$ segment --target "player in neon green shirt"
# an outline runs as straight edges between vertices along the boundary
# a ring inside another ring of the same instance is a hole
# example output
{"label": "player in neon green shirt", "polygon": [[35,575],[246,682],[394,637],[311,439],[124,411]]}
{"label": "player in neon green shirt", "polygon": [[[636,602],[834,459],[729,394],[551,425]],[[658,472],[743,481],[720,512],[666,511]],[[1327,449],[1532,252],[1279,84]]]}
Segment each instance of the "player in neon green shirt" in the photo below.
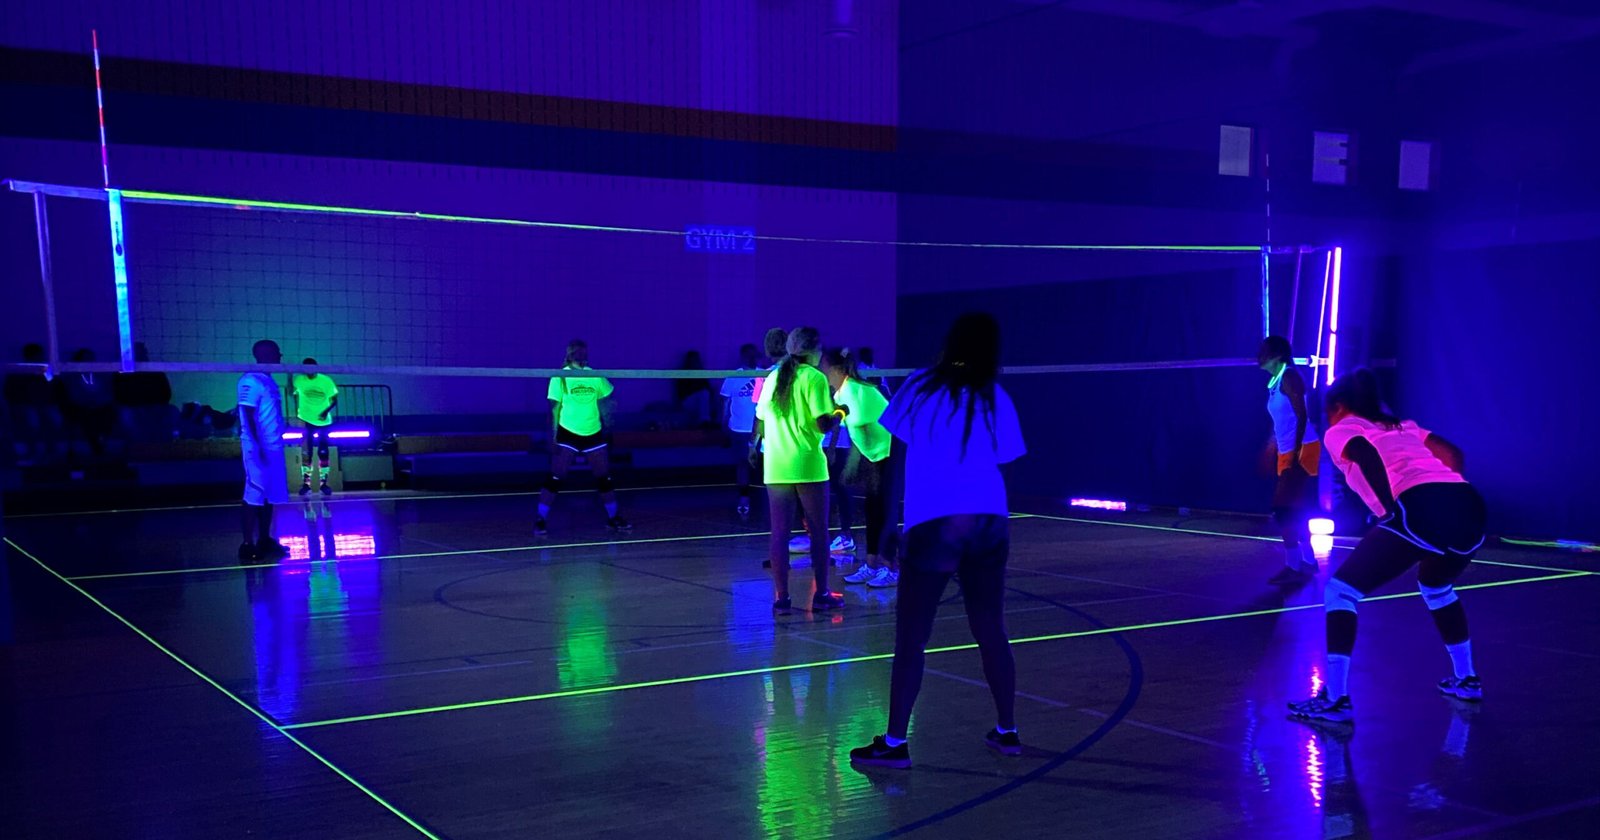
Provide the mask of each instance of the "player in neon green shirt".
{"label": "player in neon green shirt", "polygon": [[825,376],[816,367],[820,353],[820,338],[816,328],[804,327],[789,332],[786,356],[764,382],[757,405],[757,434],[764,446],[763,470],[768,493],[770,524],[769,557],[776,590],[775,611],[782,615],[790,611],[788,541],[797,500],[803,511],[810,542],[810,554],[817,587],[811,603],[813,612],[843,607],[843,597],[828,590],[829,553],[827,536],[828,486],[828,462],[821,446],[823,435],[838,426],[848,412],[835,406]]}
{"label": "player in neon green shirt", "polygon": [[[609,473],[609,453],[606,432],[612,413],[614,386],[602,377],[575,375],[551,379],[547,391],[552,419],[551,473],[542,488],[535,528],[536,536],[548,536],[547,518],[561,485],[579,454],[584,455],[596,480],[608,518],[607,527],[614,532],[631,531],[631,525],[619,515],[614,485]],[[564,370],[581,371],[589,369],[589,354],[586,342],[575,339],[567,345]]]}
{"label": "player in neon green shirt", "polygon": [[[301,471],[303,482],[299,492],[302,497],[311,494],[312,468],[311,463],[314,444],[316,451],[321,495],[331,495],[328,479],[330,467],[329,434],[333,421],[333,413],[338,403],[338,388],[332,377],[311,370],[306,373],[292,375],[291,386],[296,402],[296,416],[304,425]],[[317,365],[316,359],[307,357],[302,362],[310,369]]]}
{"label": "player in neon green shirt", "polygon": [[897,586],[900,568],[894,551],[896,528],[889,523],[890,502],[888,465],[892,436],[879,422],[888,404],[879,388],[860,373],[858,357],[847,348],[826,350],[822,357],[822,368],[834,390],[834,400],[849,411],[846,421],[852,446],[844,472],[845,483],[863,488],[865,497],[867,559],[858,570],[843,579],[849,583],[860,583],[879,588]]}

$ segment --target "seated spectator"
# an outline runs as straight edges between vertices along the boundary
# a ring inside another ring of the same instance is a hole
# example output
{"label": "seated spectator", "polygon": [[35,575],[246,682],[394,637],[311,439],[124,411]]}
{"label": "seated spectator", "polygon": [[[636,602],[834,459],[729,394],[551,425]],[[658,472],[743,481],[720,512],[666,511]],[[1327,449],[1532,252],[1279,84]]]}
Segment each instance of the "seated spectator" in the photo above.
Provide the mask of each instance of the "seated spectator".
{"label": "seated spectator", "polygon": [[[136,372],[113,374],[113,392],[122,431],[128,439],[138,441],[169,441],[177,434],[178,410],[171,405],[172,389],[167,375],[162,372]],[[149,361],[149,352],[143,342],[134,344],[135,362],[145,363]]]}
{"label": "seated spectator", "polygon": [[[58,378],[62,412],[70,434],[81,436],[96,460],[105,456],[105,444],[113,429],[116,415],[113,399],[112,375],[101,373],[69,373]],[[91,362],[96,359],[92,350],[81,348],[73,353],[70,361],[81,363]]]}
{"label": "seated spectator", "polygon": [[[37,372],[6,374],[4,381],[4,398],[15,455],[21,464],[30,465],[50,460],[62,425],[62,421],[53,388],[41,369]],[[22,347],[22,362],[42,365],[46,363],[45,349],[35,342]]]}

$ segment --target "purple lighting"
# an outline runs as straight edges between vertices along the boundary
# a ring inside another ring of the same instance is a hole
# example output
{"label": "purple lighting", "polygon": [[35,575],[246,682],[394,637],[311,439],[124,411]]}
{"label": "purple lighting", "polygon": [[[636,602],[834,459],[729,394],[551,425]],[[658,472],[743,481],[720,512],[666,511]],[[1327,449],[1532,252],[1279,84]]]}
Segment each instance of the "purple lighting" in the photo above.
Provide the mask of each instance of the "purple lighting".
{"label": "purple lighting", "polygon": [[[329,440],[368,440],[372,438],[373,432],[369,430],[339,430],[330,432],[328,436]],[[304,432],[296,430],[283,432],[282,441],[299,441],[304,439]]]}
{"label": "purple lighting", "polygon": [[1068,501],[1070,506],[1075,507],[1111,511],[1124,512],[1128,509],[1126,501],[1105,500],[1085,498],[1073,498]]}
{"label": "purple lighting", "polygon": [[1340,296],[1342,257],[1342,247],[1335,247],[1332,252],[1332,287],[1328,329],[1328,351],[1326,372],[1324,384],[1331,384],[1335,375]]}

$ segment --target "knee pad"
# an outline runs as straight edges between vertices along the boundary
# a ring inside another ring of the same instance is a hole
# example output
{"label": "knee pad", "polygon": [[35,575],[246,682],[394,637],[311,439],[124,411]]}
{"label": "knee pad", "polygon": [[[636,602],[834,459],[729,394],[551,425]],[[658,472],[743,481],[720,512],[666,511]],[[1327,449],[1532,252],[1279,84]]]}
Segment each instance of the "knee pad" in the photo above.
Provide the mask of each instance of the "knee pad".
{"label": "knee pad", "polygon": [[542,486],[543,489],[553,494],[559,493],[560,489],[561,479],[552,474],[548,476]]}
{"label": "knee pad", "polygon": [[609,493],[614,491],[615,487],[615,482],[609,475],[598,478],[596,482],[599,493]]}
{"label": "knee pad", "polygon": [[1334,577],[1327,582],[1324,589],[1325,607],[1327,612],[1340,611],[1356,612],[1358,602],[1364,598],[1363,594],[1352,586],[1338,578]]}
{"label": "knee pad", "polygon": [[1439,610],[1459,600],[1452,584],[1448,583],[1440,587],[1432,587],[1419,582],[1419,590],[1424,601],[1430,611]]}

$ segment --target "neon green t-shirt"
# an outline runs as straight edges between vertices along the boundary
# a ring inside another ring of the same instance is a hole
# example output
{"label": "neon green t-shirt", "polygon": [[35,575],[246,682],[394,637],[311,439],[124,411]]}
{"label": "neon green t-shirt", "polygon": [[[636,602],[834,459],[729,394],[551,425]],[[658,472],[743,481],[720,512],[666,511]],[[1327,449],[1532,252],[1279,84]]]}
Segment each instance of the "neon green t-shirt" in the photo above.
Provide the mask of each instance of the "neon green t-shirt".
{"label": "neon green t-shirt", "polygon": [[773,400],[779,371],[773,371],[765,380],[757,406],[757,416],[763,423],[764,461],[764,481],[768,484],[795,484],[827,481],[829,476],[827,458],[821,446],[823,434],[817,427],[816,420],[834,409],[826,377],[814,366],[802,365],[797,369],[792,391],[792,399],[788,412],[781,414]]}
{"label": "neon green t-shirt", "polygon": [[[550,381],[547,394],[549,400],[558,404],[559,426],[577,435],[588,436],[598,434],[602,429],[599,401],[613,394],[614,388],[607,379],[596,377],[562,377]],[[569,365],[563,369],[572,370],[582,370]]]}
{"label": "neon green t-shirt", "polygon": [[338,389],[332,378],[324,374],[297,374],[292,377],[292,386],[296,399],[296,412],[299,419],[308,424],[316,426],[327,426],[333,422],[332,413],[322,414],[331,407],[332,402],[338,393]]}
{"label": "neon green t-shirt", "polygon": [[851,442],[868,461],[876,463],[888,457],[891,445],[891,436],[879,421],[888,403],[882,392],[868,382],[847,378],[833,397],[837,403],[848,408],[850,412],[846,420]]}

